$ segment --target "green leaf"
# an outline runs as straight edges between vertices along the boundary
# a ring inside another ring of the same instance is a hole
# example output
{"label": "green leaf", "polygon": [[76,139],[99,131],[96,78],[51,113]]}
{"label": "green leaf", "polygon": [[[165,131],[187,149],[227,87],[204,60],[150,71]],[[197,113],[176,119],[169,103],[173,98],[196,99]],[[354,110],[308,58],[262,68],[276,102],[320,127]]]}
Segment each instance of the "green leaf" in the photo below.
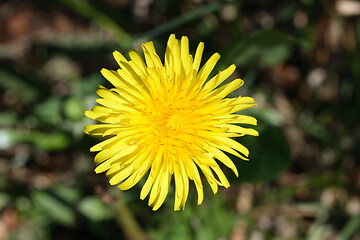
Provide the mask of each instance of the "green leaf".
{"label": "green leaf", "polygon": [[76,94],[76,96],[82,98],[80,97],[91,95],[95,95],[96,89],[97,89],[99,85],[103,85],[107,87],[109,87],[110,86],[106,84],[110,84],[98,73],[95,73],[83,79],[80,81],[73,83],[74,94]]}
{"label": "green leaf", "polygon": [[360,214],[357,215],[352,217],[348,220],[348,221],[343,229],[337,237],[336,240],[346,240],[351,238],[351,237],[355,232],[359,230],[360,224]]}
{"label": "green leaf", "polygon": [[61,114],[62,100],[59,98],[51,97],[36,105],[34,109],[34,113],[39,119],[42,122],[53,124],[59,124],[61,121]]}
{"label": "green leaf", "polygon": [[[291,161],[291,157],[290,148],[288,143],[280,129],[273,127],[267,126],[260,132],[258,137],[249,136],[238,139],[239,142],[247,147],[250,152],[249,157],[250,161],[244,161],[234,157],[233,160],[239,171],[239,176],[238,180],[249,182],[264,182],[269,181],[277,177],[281,173],[287,169]],[[235,180],[235,178],[230,180]]]}
{"label": "green leaf", "polygon": [[87,217],[93,221],[99,221],[109,219],[113,217],[114,216],[114,212],[97,197],[96,196],[92,196],[86,198],[80,202],[79,207],[79,211]]}
{"label": "green leaf", "polygon": [[64,113],[66,117],[72,120],[79,120],[83,118],[84,116],[84,109],[83,102],[78,99],[74,98],[70,98],[66,100],[64,104]]}
{"label": "green leaf", "polygon": [[92,20],[98,25],[108,31],[117,42],[118,44],[124,48],[130,46],[132,39],[130,35],[123,29],[112,19],[104,13],[89,3],[85,1],[79,0],[58,0],[78,13]]}
{"label": "green leaf", "polygon": [[275,31],[264,30],[260,30],[253,33],[241,40],[235,45],[226,53],[224,54],[224,58],[226,62],[230,61],[234,63],[239,66],[250,66],[262,64],[269,67],[274,66],[286,60],[290,55],[292,51],[293,46],[297,41],[295,38],[287,34]]}
{"label": "green leaf", "polygon": [[[202,17],[207,14],[220,10],[223,5],[228,1],[215,1],[213,2],[208,4],[204,4],[204,6],[196,8],[194,10],[181,15],[180,16],[169,21],[145,33],[141,36],[136,39],[141,42],[151,40],[156,37],[162,34],[167,32],[174,31],[174,29],[178,28],[185,24],[193,21]],[[203,28],[199,31],[204,30]]]}
{"label": "green leaf", "polygon": [[35,146],[35,148],[45,151],[53,151],[65,149],[69,146],[70,142],[70,139],[65,134],[58,132],[51,133],[39,132],[32,131],[27,133],[21,132],[17,132],[12,134],[12,141],[16,143],[22,142],[31,144]]}
{"label": "green leaf", "polygon": [[0,192],[0,208],[3,209],[11,202],[10,198],[7,194]]}
{"label": "green leaf", "polygon": [[11,112],[4,112],[0,113],[0,127],[8,126],[12,126],[16,123],[17,119],[17,115],[15,113]]}
{"label": "green leaf", "polygon": [[[163,211],[158,217],[158,222],[156,222],[162,231],[158,231],[158,227],[149,230],[150,235],[155,239],[173,240],[190,239],[202,240],[213,239],[228,239],[236,218],[233,212],[228,209],[226,201],[217,195],[213,195],[210,189],[205,188],[205,196],[204,203],[198,207],[195,203],[196,201],[196,193],[192,194],[191,189],[190,190],[189,199],[184,211],[173,212],[173,206],[172,206],[174,195],[170,196],[167,202],[172,204],[163,207]],[[156,220],[154,217],[152,220]]]}
{"label": "green leaf", "polygon": [[314,121],[311,122],[307,124],[303,127],[306,132],[315,137],[324,141],[328,141],[331,139],[331,135],[328,129],[321,124]]}
{"label": "green leaf", "polygon": [[0,88],[10,91],[16,94],[23,102],[27,103],[32,102],[38,97],[39,93],[39,91],[26,81],[28,79],[24,79],[16,74],[7,71],[1,70],[0,71]]}
{"label": "green leaf", "polygon": [[32,195],[32,198],[35,206],[43,212],[43,214],[57,222],[61,223],[61,224],[69,226],[74,224],[76,215],[74,209],[73,205],[79,197],[78,192],[74,189],[59,186],[51,189],[35,191]]}

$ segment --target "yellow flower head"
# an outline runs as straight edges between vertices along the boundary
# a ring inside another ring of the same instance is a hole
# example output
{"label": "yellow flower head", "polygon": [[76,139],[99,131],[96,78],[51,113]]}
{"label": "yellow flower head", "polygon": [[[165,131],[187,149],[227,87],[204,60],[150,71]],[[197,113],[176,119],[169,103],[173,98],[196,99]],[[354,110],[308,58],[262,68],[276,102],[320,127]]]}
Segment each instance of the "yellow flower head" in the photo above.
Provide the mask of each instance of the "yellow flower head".
{"label": "yellow flower head", "polygon": [[175,199],[174,210],[184,209],[189,191],[189,179],[194,181],[198,196],[198,205],[203,202],[203,187],[199,172],[201,169],[215,195],[219,186],[229,187],[230,184],[219,166],[217,160],[233,171],[238,177],[238,172],[234,164],[224,151],[247,161],[248,151],[246,147],[231,138],[246,135],[258,135],[256,130],[239,126],[238,124],[249,124],[256,125],[257,121],[253,117],[236,114],[240,110],[256,106],[252,97],[227,98],[226,96],[243,84],[243,80],[237,79],[218,88],[235,70],[236,66],[232,65],[209,80],[207,79],[220,57],[218,53],[213,54],[199,71],[204,46],[202,42],[198,45],[194,59],[189,53],[189,39],[184,36],[179,40],[172,34],[167,43],[164,65],[156,53],[153,42],[142,43],[145,63],[137,50],[129,51],[129,62],[120,52],[114,51],[114,57],[121,68],[116,71],[102,69],[100,73],[115,87],[110,89],[100,86],[96,93],[102,98],[96,100],[100,105],[84,113],[91,118],[107,124],[89,125],[85,127],[85,134],[109,136],[109,138],[91,148],[91,151],[100,152],[95,156],[96,174],[105,171],[111,185],[119,184],[118,187],[122,190],[130,189],[149,172],[147,179],[141,190],[140,198],[144,199],[150,192],[149,204],[155,211],[162,205],[168,193],[169,188],[173,175],[175,184]]}

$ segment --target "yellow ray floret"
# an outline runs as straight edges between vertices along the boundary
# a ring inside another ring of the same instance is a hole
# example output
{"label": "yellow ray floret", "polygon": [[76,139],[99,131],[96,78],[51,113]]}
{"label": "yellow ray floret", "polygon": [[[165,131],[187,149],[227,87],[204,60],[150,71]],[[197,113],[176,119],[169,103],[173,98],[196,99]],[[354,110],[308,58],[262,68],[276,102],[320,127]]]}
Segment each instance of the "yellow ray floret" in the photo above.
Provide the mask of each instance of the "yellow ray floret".
{"label": "yellow ray floret", "polygon": [[228,94],[239,88],[244,80],[236,79],[224,85],[220,86],[235,70],[236,66],[232,65],[208,80],[210,74],[220,58],[218,53],[213,54],[200,69],[204,43],[199,43],[194,58],[189,53],[189,42],[187,36],[178,40],[173,33],[168,39],[164,62],[158,56],[152,42],[142,44],[145,62],[137,50],[130,51],[128,60],[116,50],[113,55],[120,68],[116,71],[104,69],[100,72],[114,87],[110,89],[100,86],[96,93],[101,97],[97,101],[100,105],[84,113],[88,117],[106,124],[89,125],[85,127],[85,133],[110,137],[89,149],[98,153],[95,157],[96,173],[105,172],[111,185],[117,185],[122,190],[130,189],[140,181],[144,176],[148,175],[140,194],[140,199],[144,199],[149,195],[149,205],[155,211],[162,205],[167,195],[173,178],[175,186],[175,199],[174,210],[184,209],[189,190],[189,180],[193,181],[197,191],[199,205],[203,200],[203,187],[199,171],[203,173],[214,193],[218,192],[218,186],[230,187],[229,182],[218,164],[219,162],[232,170],[238,177],[238,170],[226,152],[246,161],[249,153],[247,148],[231,138],[247,135],[257,136],[258,132],[251,128],[245,128],[237,124],[257,125],[255,117],[237,114],[238,111],[255,106],[254,99],[250,97],[227,98]]}

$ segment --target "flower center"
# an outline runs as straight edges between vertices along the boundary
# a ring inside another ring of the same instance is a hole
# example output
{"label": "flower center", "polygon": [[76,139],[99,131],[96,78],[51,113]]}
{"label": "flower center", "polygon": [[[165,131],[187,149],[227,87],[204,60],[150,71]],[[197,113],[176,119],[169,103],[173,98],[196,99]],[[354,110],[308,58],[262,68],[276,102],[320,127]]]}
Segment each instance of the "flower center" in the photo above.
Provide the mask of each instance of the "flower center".
{"label": "flower center", "polygon": [[188,125],[187,106],[183,104],[181,107],[176,104],[168,104],[160,105],[154,105],[151,112],[148,112],[147,116],[150,124],[153,128],[153,134],[154,140],[158,141],[162,144],[171,145],[179,145],[179,140],[186,130],[186,126]]}
{"label": "flower center", "polygon": [[202,103],[193,99],[184,101],[180,99],[175,100],[171,99],[167,99],[162,101],[154,101],[144,112],[143,126],[149,130],[148,141],[155,141],[163,145],[180,147],[184,147],[184,145],[188,145],[189,140],[194,140],[192,136],[193,135],[199,121],[203,121],[202,119],[198,120],[200,116],[197,111]]}
{"label": "flower center", "polygon": [[171,115],[168,120],[166,124],[167,126],[173,130],[177,131],[178,130],[182,128],[183,126],[183,118],[180,113],[176,113],[172,115]]}

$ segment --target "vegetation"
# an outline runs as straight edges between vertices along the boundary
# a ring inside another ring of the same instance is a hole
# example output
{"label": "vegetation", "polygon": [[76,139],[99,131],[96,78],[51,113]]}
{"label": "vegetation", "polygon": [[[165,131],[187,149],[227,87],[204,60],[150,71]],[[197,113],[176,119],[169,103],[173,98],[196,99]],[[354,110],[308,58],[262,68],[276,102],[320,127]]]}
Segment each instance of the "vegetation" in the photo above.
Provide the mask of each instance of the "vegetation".
{"label": "vegetation", "polygon": [[[0,239],[131,239],[195,239],[199,240],[220,239],[285,239],[334,239],[339,240],[360,239],[360,54],[360,2],[352,0],[331,1],[327,0],[270,1],[265,0],[221,1],[191,0],[173,1],[87,0],[32,1],[6,0],[0,3],[0,233]],[[173,184],[164,205],[156,212],[152,212],[145,201],[138,199],[143,181],[132,189],[124,192],[109,185],[104,174],[94,174],[93,154],[88,149],[100,140],[83,134],[84,126],[93,122],[84,116],[84,111],[92,108],[95,102],[97,85],[110,85],[100,74],[100,68],[117,69],[111,54],[115,49],[125,54],[132,48],[140,49],[140,43],[153,40],[159,55],[163,56],[166,41],[171,33],[189,36],[192,54],[200,41],[205,42],[204,60],[217,51],[222,56],[213,74],[234,63],[238,68],[231,78],[240,77],[246,82],[236,94],[252,96],[259,105],[250,111],[258,120],[259,137],[248,136],[238,139],[250,148],[250,162],[233,159],[239,170],[239,179],[224,167],[232,187],[213,195],[209,186],[204,182],[205,199],[203,205],[197,206],[195,186],[191,187],[185,211],[173,212],[174,190]]]}

